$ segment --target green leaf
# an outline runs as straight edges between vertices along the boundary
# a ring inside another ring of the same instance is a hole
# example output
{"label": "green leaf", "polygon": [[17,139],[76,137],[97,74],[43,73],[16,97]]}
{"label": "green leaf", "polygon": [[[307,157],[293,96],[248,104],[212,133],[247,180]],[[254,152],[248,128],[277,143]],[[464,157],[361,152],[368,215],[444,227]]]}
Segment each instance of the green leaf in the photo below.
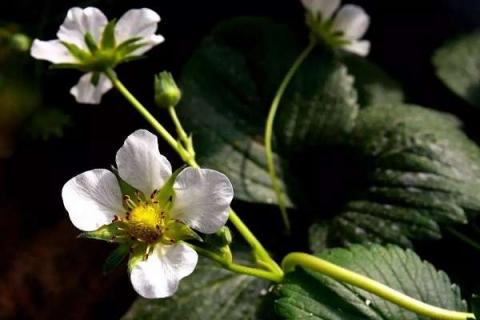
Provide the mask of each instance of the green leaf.
{"label": "green leaf", "polygon": [[129,254],[130,250],[130,244],[121,244],[108,256],[103,266],[103,273],[105,274],[109,273],[119,266],[123,261]]}
{"label": "green leaf", "polygon": [[277,142],[281,147],[283,156],[289,157],[292,153],[303,149],[325,145],[342,143],[353,128],[358,111],[357,94],[353,86],[354,78],[349,75],[346,67],[342,64],[330,53],[322,48],[317,48],[301,66],[292,80],[280,106],[276,122],[276,132]]}
{"label": "green leaf", "polygon": [[[315,272],[299,268],[287,275],[284,283],[277,286],[276,290],[278,297],[275,304],[276,313],[284,319],[359,320],[424,320],[425,318],[417,315],[358,288],[342,283]],[[367,247],[357,245],[347,249],[335,249],[320,255],[321,258],[348,269],[371,278],[423,302],[446,309],[460,311],[466,311],[466,304],[461,298],[459,287],[451,283],[447,275],[443,271],[438,271],[430,264],[421,260],[413,251],[400,249],[394,246],[383,247],[378,245]]]}
{"label": "green leaf", "polygon": [[[231,273],[218,267],[208,260],[201,258],[198,266],[192,275],[182,280],[178,291],[172,298],[155,300],[139,299],[133,304],[122,320],[141,319],[145,320],[150,319],[188,320],[221,319],[237,320],[250,319],[273,319],[271,301],[269,296],[267,296],[269,283],[253,277]],[[268,308],[268,312],[263,312],[264,308]]]}
{"label": "green leaf", "polygon": [[[271,102],[278,87],[291,65],[306,45],[298,43],[290,28],[265,18],[251,18],[245,17],[231,20],[220,25],[204,40],[185,68],[182,80],[182,89],[185,97],[178,110],[188,129],[192,131],[200,164],[226,173],[234,184],[237,198],[250,202],[273,203],[276,198],[266,166],[263,142],[265,121]],[[295,75],[281,104],[275,130],[277,145],[284,153],[320,143],[334,143],[343,138],[352,129],[358,109],[352,77],[347,74],[347,69],[325,50],[317,48]],[[286,164],[276,151],[274,157],[277,164],[277,171],[284,180],[291,180],[281,168]],[[292,201],[284,194],[289,206],[293,206]],[[200,113],[201,117],[193,116]]]}
{"label": "green leaf", "polygon": [[405,100],[403,90],[398,82],[392,78],[379,67],[370,62],[366,59],[355,55],[346,55],[342,60],[346,65],[350,74],[354,76],[355,80],[354,85],[358,93],[358,102],[361,107],[365,107],[375,105],[379,105],[397,103],[401,103]]}
{"label": "green leaf", "polygon": [[460,123],[453,116],[419,107],[406,105],[392,105],[361,110],[351,141],[352,148],[356,150],[361,158],[370,165],[364,169],[369,173],[364,191],[358,189],[358,194],[345,207],[342,213],[334,218],[330,226],[328,237],[334,243],[376,242],[393,243],[403,246],[412,246],[411,239],[435,239],[441,237],[440,226],[455,223],[466,223],[470,214],[478,214],[480,210],[480,150],[460,129]]}
{"label": "green leaf", "polygon": [[433,58],[433,62],[436,68],[437,75],[445,84],[451,90],[474,106],[480,107],[480,31],[472,34],[460,37],[448,43],[437,51]]}

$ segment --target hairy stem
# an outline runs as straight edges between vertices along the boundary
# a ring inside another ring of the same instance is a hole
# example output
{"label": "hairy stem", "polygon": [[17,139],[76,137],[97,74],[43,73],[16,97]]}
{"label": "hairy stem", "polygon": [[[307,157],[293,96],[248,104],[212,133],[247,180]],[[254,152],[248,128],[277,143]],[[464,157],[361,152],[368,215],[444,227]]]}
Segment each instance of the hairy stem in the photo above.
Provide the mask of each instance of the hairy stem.
{"label": "hairy stem", "polygon": [[281,83],[272,101],[266,122],[264,136],[265,154],[269,173],[274,191],[276,195],[277,201],[287,233],[290,233],[290,223],[286,207],[285,199],[284,199],[276,172],[273,156],[272,147],[273,126],[280,102],[288,86],[296,72],[314,48],[316,44],[312,39],[309,44],[296,59],[288,71]]}
{"label": "hairy stem", "polygon": [[314,256],[308,254],[295,252],[287,255],[282,262],[282,266],[286,273],[294,270],[296,266],[308,268],[328,276],[339,281],[352,285],[374,294],[380,297],[415,313],[429,318],[441,320],[460,320],[475,319],[474,314],[447,310],[433,306],[427,304],[412,298],[385,285],[369,278],[346,269]]}

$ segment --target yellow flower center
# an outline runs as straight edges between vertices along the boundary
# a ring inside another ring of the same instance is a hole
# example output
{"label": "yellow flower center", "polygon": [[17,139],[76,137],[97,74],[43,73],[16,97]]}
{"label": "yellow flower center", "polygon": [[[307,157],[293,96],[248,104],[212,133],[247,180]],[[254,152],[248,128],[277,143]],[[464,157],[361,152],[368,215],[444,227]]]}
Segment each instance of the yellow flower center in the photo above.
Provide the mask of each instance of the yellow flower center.
{"label": "yellow flower center", "polygon": [[165,230],[166,221],[166,217],[157,203],[148,202],[140,204],[135,207],[127,214],[128,230],[131,236],[141,241],[152,243],[160,240]]}

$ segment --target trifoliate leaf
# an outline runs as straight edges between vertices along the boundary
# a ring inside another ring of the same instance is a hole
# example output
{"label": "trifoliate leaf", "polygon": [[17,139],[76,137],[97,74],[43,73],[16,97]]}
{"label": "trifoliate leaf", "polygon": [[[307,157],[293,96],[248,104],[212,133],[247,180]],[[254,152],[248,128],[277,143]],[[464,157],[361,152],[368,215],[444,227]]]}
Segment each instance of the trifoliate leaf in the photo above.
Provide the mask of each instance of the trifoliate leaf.
{"label": "trifoliate leaf", "polygon": [[339,239],[344,243],[361,242],[368,241],[394,243],[404,246],[411,246],[411,239],[434,238],[441,237],[440,226],[467,222],[468,214],[477,214],[480,210],[480,149],[459,130],[460,124],[453,116],[415,106],[401,105],[392,105],[361,110],[351,141],[352,146],[370,165],[366,190],[359,190],[357,197],[348,203],[341,214],[334,218],[329,233],[329,237]]}
{"label": "trifoliate leaf", "polygon": [[[211,262],[201,258],[198,265],[193,274],[181,281],[178,292],[171,298],[154,300],[139,299],[133,304],[122,320],[145,319],[194,320],[215,319],[243,320],[248,319],[263,320],[274,319],[270,298],[268,294],[269,283],[250,276],[235,274],[220,268]],[[265,308],[268,312],[263,312]]]}
{"label": "trifoliate leaf", "polygon": [[433,60],[438,76],[445,84],[449,88],[455,93],[466,100],[474,106],[480,107],[480,31],[472,34],[463,36],[448,43],[437,51],[434,56]]}
{"label": "trifoliate leaf", "polygon": [[[339,282],[321,274],[307,269],[297,268],[297,270],[287,275],[284,283],[277,286],[276,291],[278,295],[275,305],[276,312],[284,319],[351,320],[422,320],[426,319],[365,291],[349,285]],[[321,258],[373,279],[418,300],[441,308],[458,311],[466,311],[466,303],[462,300],[459,288],[451,283],[447,275],[443,271],[438,271],[430,264],[421,260],[414,252],[393,246],[384,247],[377,245],[366,247],[357,245],[347,249],[334,249],[318,256]]]}

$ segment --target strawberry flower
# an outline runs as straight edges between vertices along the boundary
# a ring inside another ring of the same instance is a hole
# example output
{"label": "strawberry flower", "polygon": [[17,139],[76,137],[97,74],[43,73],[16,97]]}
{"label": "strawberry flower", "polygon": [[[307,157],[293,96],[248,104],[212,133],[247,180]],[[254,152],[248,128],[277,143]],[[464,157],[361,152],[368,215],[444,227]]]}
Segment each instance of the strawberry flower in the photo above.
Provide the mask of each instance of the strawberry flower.
{"label": "strawberry flower", "polygon": [[57,39],[46,41],[35,39],[31,48],[31,56],[37,59],[49,61],[59,68],[75,68],[85,72],[76,86],[71,89],[71,93],[79,103],[92,104],[100,104],[102,95],[112,88],[112,84],[103,72],[113,68],[119,64],[139,57],[154,46],[163,42],[164,38],[160,35],[155,34],[160,18],[158,14],[147,8],[129,10],[117,21],[108,21],[107,17],[98,9],[93,7],[82,8],[74,7],[69,10],[66,17],[57,34]]}
{"label": "strawberry flower", "polygon": [[369,41],[360,39],[365,35],[370,23],[370,17],[361,7],[349,4],[345,5],[340,8],[340,0],[301,0],[303,5],[307,11],[307,24],[310,28],[313,36],[334,47],[339,47],[346,51],[362,56],[367,56],[370,50],[371,45]]}
{"label": "strawberry flower", "polygon": [[229,207],[233,197],[233,188],[227,176],[214,170],[193,168],[189,167],[172,173],[170,162],[158,152],[158,142],[156,136],[145,130],[138,130],[129,136],[116,154],[117,171],[113,172],[105,169],[97,169],[85,172],[69,180],[64,186],[62,192],[63,201],[72,222],[78,229],[85,231],[84,236],[118,243],[120,251],[130,255],[129,262],[130,277],[134,289],[142,296],[148,298],[160,298],[172,296],[176,292],[180,280],[192,273],[197,263],[198,253],[182,241],[200,238],[192,229],[205,234],[213,234],[225,225],[228,218]]}

